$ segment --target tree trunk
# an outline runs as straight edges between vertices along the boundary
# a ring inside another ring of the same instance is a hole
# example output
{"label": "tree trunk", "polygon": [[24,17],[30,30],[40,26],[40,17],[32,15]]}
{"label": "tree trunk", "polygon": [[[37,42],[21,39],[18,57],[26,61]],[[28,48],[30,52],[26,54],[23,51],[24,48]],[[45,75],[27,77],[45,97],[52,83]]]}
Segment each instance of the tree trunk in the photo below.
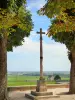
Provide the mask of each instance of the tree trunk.
{"label": "tree trunk", "polygon": [[71,67],[70,74],[70,84],[69,91],[71,94],[75,94],[75,50],[74,52],[73,50],[72,55]]}
{"label": "tree trunk", "polygon": [[7,100],[7,55],[6,44],[6,40],[7,40],[5,36],[3,37],[4,36],[0,36],[0,100]]}

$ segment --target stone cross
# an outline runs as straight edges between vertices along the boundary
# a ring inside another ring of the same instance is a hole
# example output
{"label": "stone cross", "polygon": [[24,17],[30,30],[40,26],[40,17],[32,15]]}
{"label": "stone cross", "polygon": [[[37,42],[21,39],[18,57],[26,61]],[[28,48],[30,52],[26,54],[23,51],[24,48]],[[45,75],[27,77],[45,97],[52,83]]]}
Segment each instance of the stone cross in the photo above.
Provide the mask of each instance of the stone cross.
{"label": "stone cross", "polygon": [[40,80],[43,79],[43,54],[42,41],[42,34],[45,34],[45,32],[42,32],[42,28],[40,28],[40,32],[36,32],[39,34],[40,34]]}

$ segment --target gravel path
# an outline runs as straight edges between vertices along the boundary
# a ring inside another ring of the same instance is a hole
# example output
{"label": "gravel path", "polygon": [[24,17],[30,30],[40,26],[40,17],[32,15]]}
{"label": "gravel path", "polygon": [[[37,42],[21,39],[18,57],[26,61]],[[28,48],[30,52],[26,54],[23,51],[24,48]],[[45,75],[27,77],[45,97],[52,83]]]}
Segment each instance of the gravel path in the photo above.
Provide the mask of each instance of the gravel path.
{"label": "gravel path", "polygon": [[[48,91],[53,91],[54,96],[55,94],[59,94],[60,96],[59,98],[50,98],[50,99],[47,99],[47,100],[75,100],[75,95],[74,94],[73,95],[64,94],[68,92],[68,88],[56,88],[56,89],[49,89]],[[14,92],[9,92],[9,97],[10,97],[10,100],[30,100],[30,99],[25,98],[25,93],[30,93],[30,91],[14,91]],[[45,100],[46,100],[46,99]]]}

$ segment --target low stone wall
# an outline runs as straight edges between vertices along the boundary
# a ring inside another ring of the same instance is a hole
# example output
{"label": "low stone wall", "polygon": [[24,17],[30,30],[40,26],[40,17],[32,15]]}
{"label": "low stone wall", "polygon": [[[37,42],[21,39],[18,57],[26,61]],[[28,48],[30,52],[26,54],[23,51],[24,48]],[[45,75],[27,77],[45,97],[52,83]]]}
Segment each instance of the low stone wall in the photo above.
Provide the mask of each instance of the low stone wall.
{"label": "low stone wall", "polygon": [[[35,84],[34,86],[21,86],[9,87],[7,88],[9,92],[10,91],[23,91],[36,89],[36,88]],[[47,85],[48,89],[49,89],[52,88],[50,89],[55,88],[69,88],[69,84],[50,84],[52,85]]]}
{"label": "low stone wall", "polygon": [[51,85],[47,85],[48,88],[69,88],[69,84],[53,84]]}

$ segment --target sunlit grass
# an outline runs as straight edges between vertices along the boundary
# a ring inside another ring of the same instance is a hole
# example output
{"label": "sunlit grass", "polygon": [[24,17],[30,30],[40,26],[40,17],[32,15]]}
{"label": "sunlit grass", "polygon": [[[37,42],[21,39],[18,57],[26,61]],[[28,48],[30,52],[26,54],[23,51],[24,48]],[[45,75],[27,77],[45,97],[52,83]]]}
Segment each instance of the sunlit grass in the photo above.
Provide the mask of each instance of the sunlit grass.
{"label": "sunlit grass", "polygon": [[[36,85],[37,84],[37,80],[39,80],[39,76],[32,76],[18,75],[8,75],[8,83],[7,81],[8,86],[21,86],[32,85]],[[54,81],[47,81],[48,76],[47,78],[47,76],[43,77],[45,78],[47,84],[56,84],[56,82]],[[62,77],[61,80],[69,80],[69,78]]]}
{"label": "sunlit grass", "polygon": [[[39,76],[31,76],[17,75],[8,75],[8,86],[21,86],[32,85],[36,85],[37,81],[38,79],[39,81]],[[46,75],[44,78],[47,79]]]}

